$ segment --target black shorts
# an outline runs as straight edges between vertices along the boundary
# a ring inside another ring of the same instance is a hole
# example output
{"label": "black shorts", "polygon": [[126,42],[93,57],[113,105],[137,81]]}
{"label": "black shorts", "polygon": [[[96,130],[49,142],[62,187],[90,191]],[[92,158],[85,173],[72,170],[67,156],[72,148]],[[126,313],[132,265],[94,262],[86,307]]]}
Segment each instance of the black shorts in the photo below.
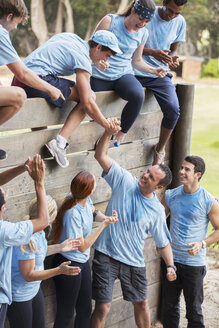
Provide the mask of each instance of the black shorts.
{"label": "black shorts", "polygon": [[93,299],[98,302],[102,302],[107,303],[112,301],[113,288],[115,280],[118,278],[120,279],[123,296],[124,300],[132,302],[138,302],[143,301],[147,299],[147,290],[146,267],[136,267],[125,264],[110,257],[96,250],[95,251],[93,262],[93,286],[92,284]]}

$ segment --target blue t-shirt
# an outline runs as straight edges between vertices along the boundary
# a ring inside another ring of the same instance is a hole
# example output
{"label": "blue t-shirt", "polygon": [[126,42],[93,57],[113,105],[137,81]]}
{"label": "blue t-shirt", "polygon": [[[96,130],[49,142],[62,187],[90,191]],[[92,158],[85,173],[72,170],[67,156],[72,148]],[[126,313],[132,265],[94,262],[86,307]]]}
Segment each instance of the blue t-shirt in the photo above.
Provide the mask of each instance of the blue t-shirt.
{"label": "blue t-shirt", "polygon": [[114,161],[107,175],[103,172],[103,176],[112,189],[112,195],[106,211],[106,215],[112,215],[112,211],[115,210],[118,212],[118,217],[119,221],[105,228],[95,243],[95,248],[99,251],[110,256],[119,261],[132,266],[141,267],[145,266],[143,252],[144,244],[149,232],[152,234],[154,240],[159,248],[165,247],[169,242],[170,237],[166,222],[166,218],[164,208],[154,193],[154,198],[145,198],[139,190],[138,181],[132,174],[121,167]]}
{"label": "blue t-shirt", "polygon": [[115,80],[126,74],[133,74],[132,61],[132,57],[135,50],[142,44],[146,41],[148,36],[148,32],[145,27],[138,30],[137,32],[133,33],[128,32],[125,26],[124,21],[124,16],[115,15],[109,14],[112,20],[109,30],[115,34],[118,40],[119,46],[123,54],[116,54],[115,56],[111,56],[108,60],[110,67],[103,71],[99,70],[99,68],[94,64],[92,64],[92,75],[93,77],[105,80]]}
{"label": "blue t-shirt", "polygon": [[[89,197],[84,207],[83,207],[77,203],[74,207],[66,211],[64,215],[63,220],[62,233],[59,241],[60,243],[67,239],[71,237],[74,239],[81,237],[85,238],[89,236],[92,232],[93,217],[92,210],[93,205],[92,201]],[[83,253],[78,250],[71,251],[67,252],[60,253],[69,260],[74,261],[81,263],[85,263],[89,259],[90,253],[90,248],[89,248]]]}
{"label": "blue t-shirt", "polygon": [[0,66],[10,64],[13,63],[21,61],[17,53],[12,44],[10,38],[9,33],[0,23]]}
{"label": "blue t-shirt", "polygon": [[30,239],[33,232],[33,226],[31,221],[24,221],[16,223],[7,222],[0,219],[0,303],[11,304],[12,300],[11,283],[11,274],[12,254],[13,246],[20,245],[28,243]]}
{"label": "blue t-shirt", "polygon": [[61,33],[55,35],[43,44],[28,56],[24,59],[24,64],[30,69],[37,75],[46,76],[46,75],[63,76],[69,76],[75,73],[77,69],[81,69],[86,71],[91,74],[92,72],[89,54],[89,48],[88,43],[83,40],[75,34],[71,33]]}
{"label": "blue t-shirt", "polygon": [[21,302],[28,301],[35,297],[39,290],[41,281],[27,282],[23,277],[19,269],[19,261],[33,259],[35,260],[35,264],[34,271],[40,271],[44,270],[44,260],[46,256],[47,250],[47,242],[44,231],[41,234],[37,232],[31,238],[35,243],[37,251],[33,252],[28,248],[24,250],[28,252],[24,253],[20,251],[20,247],[17,246],[13,247],[12,264],[12,300],[16,302]]}
{"label": "blue t-shirt", "polygon": [[196,241],[200,241],[206,238],[209,221],[208,214],[212,206],[215,199],[214,197],[200,186],[197,192],[190,194],[184,192],[183,185],[180,186],[171,190],[167,190],[165,195],[166,201],[171,213],[170,220],[170,232],[172,240],[171,244],[173,252],[174,260],[176,262],[192,266],[200,266],[205,265],[205,261],[206,249],[201,249],[197,255],[193,256],[186,252],[192,247],[186,244]]}
{"label": "blue t-shirt", "polygon": [[[161,18],[158,12],[158,7],[156,7],[155,15],[146,28],[148,28],[149,36],[145,45],[145,48],[158,49],[170,49],[171,44],[178,42],[185,42],[186,27],[186,23],[184,18],[181,14],[169,21],[166,21]],[[154,67],[159,67],[164,66],[162,67],[168,68],[168,64],[163,64],[152,56],[142,56],[143,60],[148,64]],[[137,70],[133,70],[136,76],[152,77],[156,77],[158,76],[148,73],[144,73]]]}

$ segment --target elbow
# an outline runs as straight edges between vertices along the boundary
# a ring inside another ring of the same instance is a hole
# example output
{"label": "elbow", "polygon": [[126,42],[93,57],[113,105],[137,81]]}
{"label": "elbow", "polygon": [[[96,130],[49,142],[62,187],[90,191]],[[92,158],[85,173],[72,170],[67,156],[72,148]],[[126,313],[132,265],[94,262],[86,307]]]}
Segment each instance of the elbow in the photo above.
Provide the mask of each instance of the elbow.
{"label": "elbow", "polygon": [[32,276],[25,275],[24,277],[23,275],[24,280],[27,282],[31,282],[34,280],[30,277]]}

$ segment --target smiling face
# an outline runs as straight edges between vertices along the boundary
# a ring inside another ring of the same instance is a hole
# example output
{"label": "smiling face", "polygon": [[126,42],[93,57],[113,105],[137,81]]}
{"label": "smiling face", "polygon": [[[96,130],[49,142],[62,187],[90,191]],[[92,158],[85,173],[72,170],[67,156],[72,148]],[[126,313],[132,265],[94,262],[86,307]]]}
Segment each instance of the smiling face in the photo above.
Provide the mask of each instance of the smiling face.
{"label": "smiling face", "polygon": [[161,9],[161,18],[166,21],[169,21],[173,19],[179,15],[182,11],[184,7],[184,5],[178,6],[175,4],[174,0],[172,0],[168,3],[166,3],[166,0],[164,0],[163,3],[163,7]]}
{"label": "smiling face", "polygon": [[180,178],[180,182],[184,185],[191,185],[195,183],[198,183],[198,181],[201,175],[201,172],[195,172],[194,170],[195,166],[192,163],[185,161],[184,160],[179,171]]}
{"label": "smiling face", "polygon": [[162,185],[160,185],[160,181],[165,177],[165,173],[162,171],[158,165],[151,166],[148,170],[143,173],[138,182],[139,188],[142,194],[144,195],[152,193],[156,190],[162,188]]}
{"label": "smiling face", "polygon": [[107,62],[107,61],[113,54],[111,50],[104,51],[103,52],[102,47],[99,43],[95,48],[90,48],[90,57],[91,59],[94,64],[100,62],[98,61],[103,61]]}
{"label": "smiling face", "polygon": [[9,32],[17,28],[17,25],[21,23],[22,21],[22,17],[16,17],[12,15],[14,14],[9,14],[9,15],[4,17],[4,18],[1,19],[1,23],[4,28]]}
{"label": "smiling face", "polygon": [[140,29],[146,26],[147,26],[150,21],[148,19],[144,18],[136,13],[134,8],[132,8],[130,16],[128,16],[130,20],[130,28],[135,31],[137,32]]}

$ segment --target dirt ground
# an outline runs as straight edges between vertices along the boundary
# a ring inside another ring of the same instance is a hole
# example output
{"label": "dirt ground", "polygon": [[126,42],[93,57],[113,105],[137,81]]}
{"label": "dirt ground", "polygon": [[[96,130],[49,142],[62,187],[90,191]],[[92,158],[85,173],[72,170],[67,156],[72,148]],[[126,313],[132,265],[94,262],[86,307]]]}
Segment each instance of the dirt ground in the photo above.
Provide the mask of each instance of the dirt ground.
{"label": "dirt ground", "polygon": [[[205,328],[219,328],[219,252],[213,251],[208,251],[207,260],[207,273],[204,282],[204,302],[202,307],[205,321]],[[187,328],[187,320],[185,317],[185,306],[183,296],[181,298],[181,309],[180,328]],[[157,322],[151,327],[156,328],[163,328],[162,324]]]}

